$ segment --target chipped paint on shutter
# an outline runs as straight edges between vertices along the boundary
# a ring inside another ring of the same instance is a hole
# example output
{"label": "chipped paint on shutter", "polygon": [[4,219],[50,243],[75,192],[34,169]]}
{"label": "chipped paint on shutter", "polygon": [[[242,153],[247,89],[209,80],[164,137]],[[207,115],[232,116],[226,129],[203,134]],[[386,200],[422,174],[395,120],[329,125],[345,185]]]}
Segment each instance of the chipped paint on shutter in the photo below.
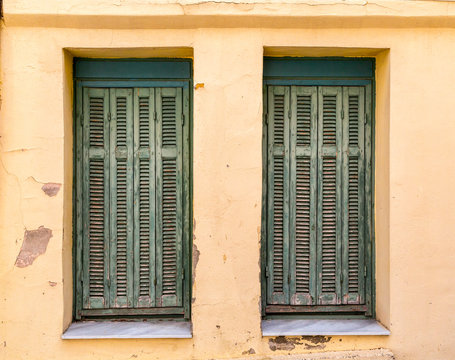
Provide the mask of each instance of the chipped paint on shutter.
{"label": "chipped paint on shutter", "polygon": [[340,215],[341,203],[341,125],[342,91],[340,87],[320,87],[318,100],[319,112],[318,127],[319,131],[318,144],[319,157],[318,204],[318,305],[338,304],[340,300],[341,243],[340,239],[341,223]]}
{"label": "chipped paint on shutter", "polygon": [[289,237],[289,140],[289,111],[290,91],[289,87],[277,87],[269,87],[268,101],[269,101],[268,120],[269,126],[268,161],[269,175],[268,184],[269,188],[268,223],[268,304],[287,304],[289,300]]}
{"label": "chipped paint on shutter", "polygon": [[344,281],[342,286],[343,304],[365,304],[364,289],[364,205],[365,184],[364,163],[364,143],[365,89],[358,87],[344,87],[343,92],[343,104],[345,121],[343,123],[343,277]]}
{"label": "chipped paint on shutter", "polygon": [[290,305],[312,305],[315,298],[316,282],[316,194],[317,160],[317,87],[296,87],[292,86],[291,91],[291,113],[290,146],[291,150],[290,163],[290,229],[290,272],[291,276],[290,293]]}
{"label": "chipped paint on shutter", "polygon": [[133,108],[132,89],[110,89],[111,118],[110,123],[110,140],[111,198],[111,301],[110,307],[114,308],[121,307],[131,307],[133,298],[133,271],[134,259],[132,255],[133,243]]}
{"label": "chipped paint on shutter", "polygon": [[109,157],[109,132],[108,125],[109,102],[108,91],[104,89],[84,89],[83,94],[83,155],[83,203],[87,205],[82,210],[83,224],[83,267],[82,271],[83,287],[83,309],[101,309],[109,306],[109,223]]}
{"label": "chipped paint on shutter", "polygon": [[157,211],[157,302],[158,306],[182,306],[182,293],[183,267],[181,254],[182,250],[182,179],[182,89],[158,88],[156,92],[157,130]]}
{"label": "chipped paint on shutter", "polygon": [[155,223],[156,219],[155,212],[155,123],[154,119],[155,109],[155,90],[147,88],[135,88],[134,93],[134,140],[135,156],[134,160],[135,198],[135,242],[134,246],[135,262],[135,305],[139,307],[155,307]]}

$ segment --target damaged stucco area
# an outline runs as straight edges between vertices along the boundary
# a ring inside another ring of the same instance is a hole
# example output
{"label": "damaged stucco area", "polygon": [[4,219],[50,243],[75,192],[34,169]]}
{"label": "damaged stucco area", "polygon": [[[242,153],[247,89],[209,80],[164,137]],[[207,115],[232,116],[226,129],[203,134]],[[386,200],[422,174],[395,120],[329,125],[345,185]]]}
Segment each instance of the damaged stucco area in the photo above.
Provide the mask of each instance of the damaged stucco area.
{"label": "damaged stucco area", "polygon": [[25,230],[24,238],[21,249],[15,263],[16,267],[22,268],[26,267],[32,264],[37,257],[45,253],[47,248],[48,243],[52,235],[52,230],[44,227],[45,226],[41,226],[35,230]]}
{"label": "damaged stucco area", "polygon": [[48,196],[51,197],[56,196],[60,189],[61,185],[62,184],[56,183],[45,183],[41,188],[44,193]]}
{"label": "damaged stucco area", "polygon": [[277,336],[279,337],[270,338],[268,342],[269,348],[273,351],[279,350],[286,351],[291,351],[295,349],[296,345],[304,345],[306,349],[318,349],[322,350],[326,347],[325,343],[328,343],[333,337],[321,336],[309,336],[295,337]]}

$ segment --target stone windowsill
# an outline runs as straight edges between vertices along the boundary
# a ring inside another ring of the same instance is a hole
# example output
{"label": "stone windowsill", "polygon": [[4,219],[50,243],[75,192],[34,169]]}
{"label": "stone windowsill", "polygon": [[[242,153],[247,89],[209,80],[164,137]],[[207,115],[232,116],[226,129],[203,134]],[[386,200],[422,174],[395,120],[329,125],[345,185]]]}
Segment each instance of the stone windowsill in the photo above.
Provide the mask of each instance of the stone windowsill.
{"label": "stone windowsill", "polygon": [[72,323],[68,329],[62,334],[62,339],[126,339],[149,338],[192,338],[192,326],[190,322],[182,321],[157,321],[143,322],[139,321],[135,322],[131,321],[82,321]]}
{"label": "stone windowsill", "polygon": [[375,320],[365,319],[352,319],[347,320],[341,319],[334,320],[300,319],[289,319],[277,320],[263,320],[261,326],[263,336],[290,336],[313,335],[390,335],[390,331]]}

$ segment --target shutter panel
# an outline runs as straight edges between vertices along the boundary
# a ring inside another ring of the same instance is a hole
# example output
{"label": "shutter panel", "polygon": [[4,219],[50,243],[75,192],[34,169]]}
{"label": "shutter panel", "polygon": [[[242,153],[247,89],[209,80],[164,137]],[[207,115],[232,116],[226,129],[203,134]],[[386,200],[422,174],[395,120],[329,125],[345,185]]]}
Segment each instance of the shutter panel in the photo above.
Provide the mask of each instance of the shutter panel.
{"label": "shutter panel", "polygon": [[365,189],[364,156],[364,143],[365,89],[361,87],[344,87],[343,92],[343,107],[344,111],[343,132],[343,213],[343,282],[342,286],[343,304],[365,304],[364,265],[364,193]]}
{"label": "shutter panel", "polygon": [[134,168],[135,205],[134,209],[135,215],[135,237],[134,252],[136,261],[134,270],[135,276],[134,292],[135,306],[140,307],[155,307],[155,301],[155,195],[155,125],[154,116],[155,110],[154,89],[146,88],[135,88],[134,93],[134,147],[135,151]]}
{"label": "shutter panel", "polygon": [[132,89],[110,89],[111,118],[110,123],[110,171],[111,207],[110,211],[111,221],[111,244],[110,248],[111,270],[111,293],[110,304],[112,308],[121,307],[131,307],[133,298],[133,195],[133,112]]}
{"label": "shutter panel", "polygon": [[182,179],[182,92],[182,88],[156,88],[156,108],[157,116],[156,133],[156,165],[157,177],[156,181],[157,201],[157,241],[156,258],[157,286],[156,293],[158,306],[182,306],[182,300],[183,266],[182,261],[182,226],[183,222],[182,211]]}
{"label": "shutter panel", "polygon": [[317,166],[317,87],[296,87],[292,86],[291,91],[291,103],[290,148],[291,152],[290,157],[290,235],[290,276],[291,280],[290,287],[290,305],[312,305],[315,298],[316,284],[316,204]]}
{"label": "shutter panel", "polygon": [[267,304],[289,304],[289,178],[289,121],[290,87],[270,86],[268,90],[268,200],[267,248],[268,252],[267,271],[268,278],[267,289]]}
{"label": "shutter panel", "polygon": [[83,309],[99,309],[109,307],[109,212],[109,127],[108,117],[109,107],[109,94],[107,89],[83,89],[83,112],[84,116],[83,129],[83,159],[82,163],[83,179],[83,262],[82,270],[83,292]]}
{"label": "shutter panel", "polygon": [[341,119],[342,109],[342,87],[320,87],[318,91],[318,150],[319,154],[318,175],[318,252],[318,304],[340,304],[341,296],[341,241],[340,237],[341,231],[341,171],[342,167],[341,144],[342,123]]}

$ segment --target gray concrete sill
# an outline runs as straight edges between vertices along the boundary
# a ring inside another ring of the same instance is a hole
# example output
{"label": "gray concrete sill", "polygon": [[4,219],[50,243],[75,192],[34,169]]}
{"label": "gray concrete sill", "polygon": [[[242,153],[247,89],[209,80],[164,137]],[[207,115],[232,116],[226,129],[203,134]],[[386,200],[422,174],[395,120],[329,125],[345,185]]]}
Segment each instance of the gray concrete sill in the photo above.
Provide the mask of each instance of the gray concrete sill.
{"label": "gray concrete sill", "polygon": [[311,335],[390,335],[390,331],[375,320],[365,319],[334,320],[298,319],[282,319],[278,320],[263,320],[261,325],[263,336],[288,336]]}
{"label": "gray concrete sill", "polygon": [[192,338],[192,327],[190,322],[180,321],[152,321],[148,322],[118,321],[82,321],[72,323],[68,329],[62,334],[62,339],[127,339],[150,338]]}

